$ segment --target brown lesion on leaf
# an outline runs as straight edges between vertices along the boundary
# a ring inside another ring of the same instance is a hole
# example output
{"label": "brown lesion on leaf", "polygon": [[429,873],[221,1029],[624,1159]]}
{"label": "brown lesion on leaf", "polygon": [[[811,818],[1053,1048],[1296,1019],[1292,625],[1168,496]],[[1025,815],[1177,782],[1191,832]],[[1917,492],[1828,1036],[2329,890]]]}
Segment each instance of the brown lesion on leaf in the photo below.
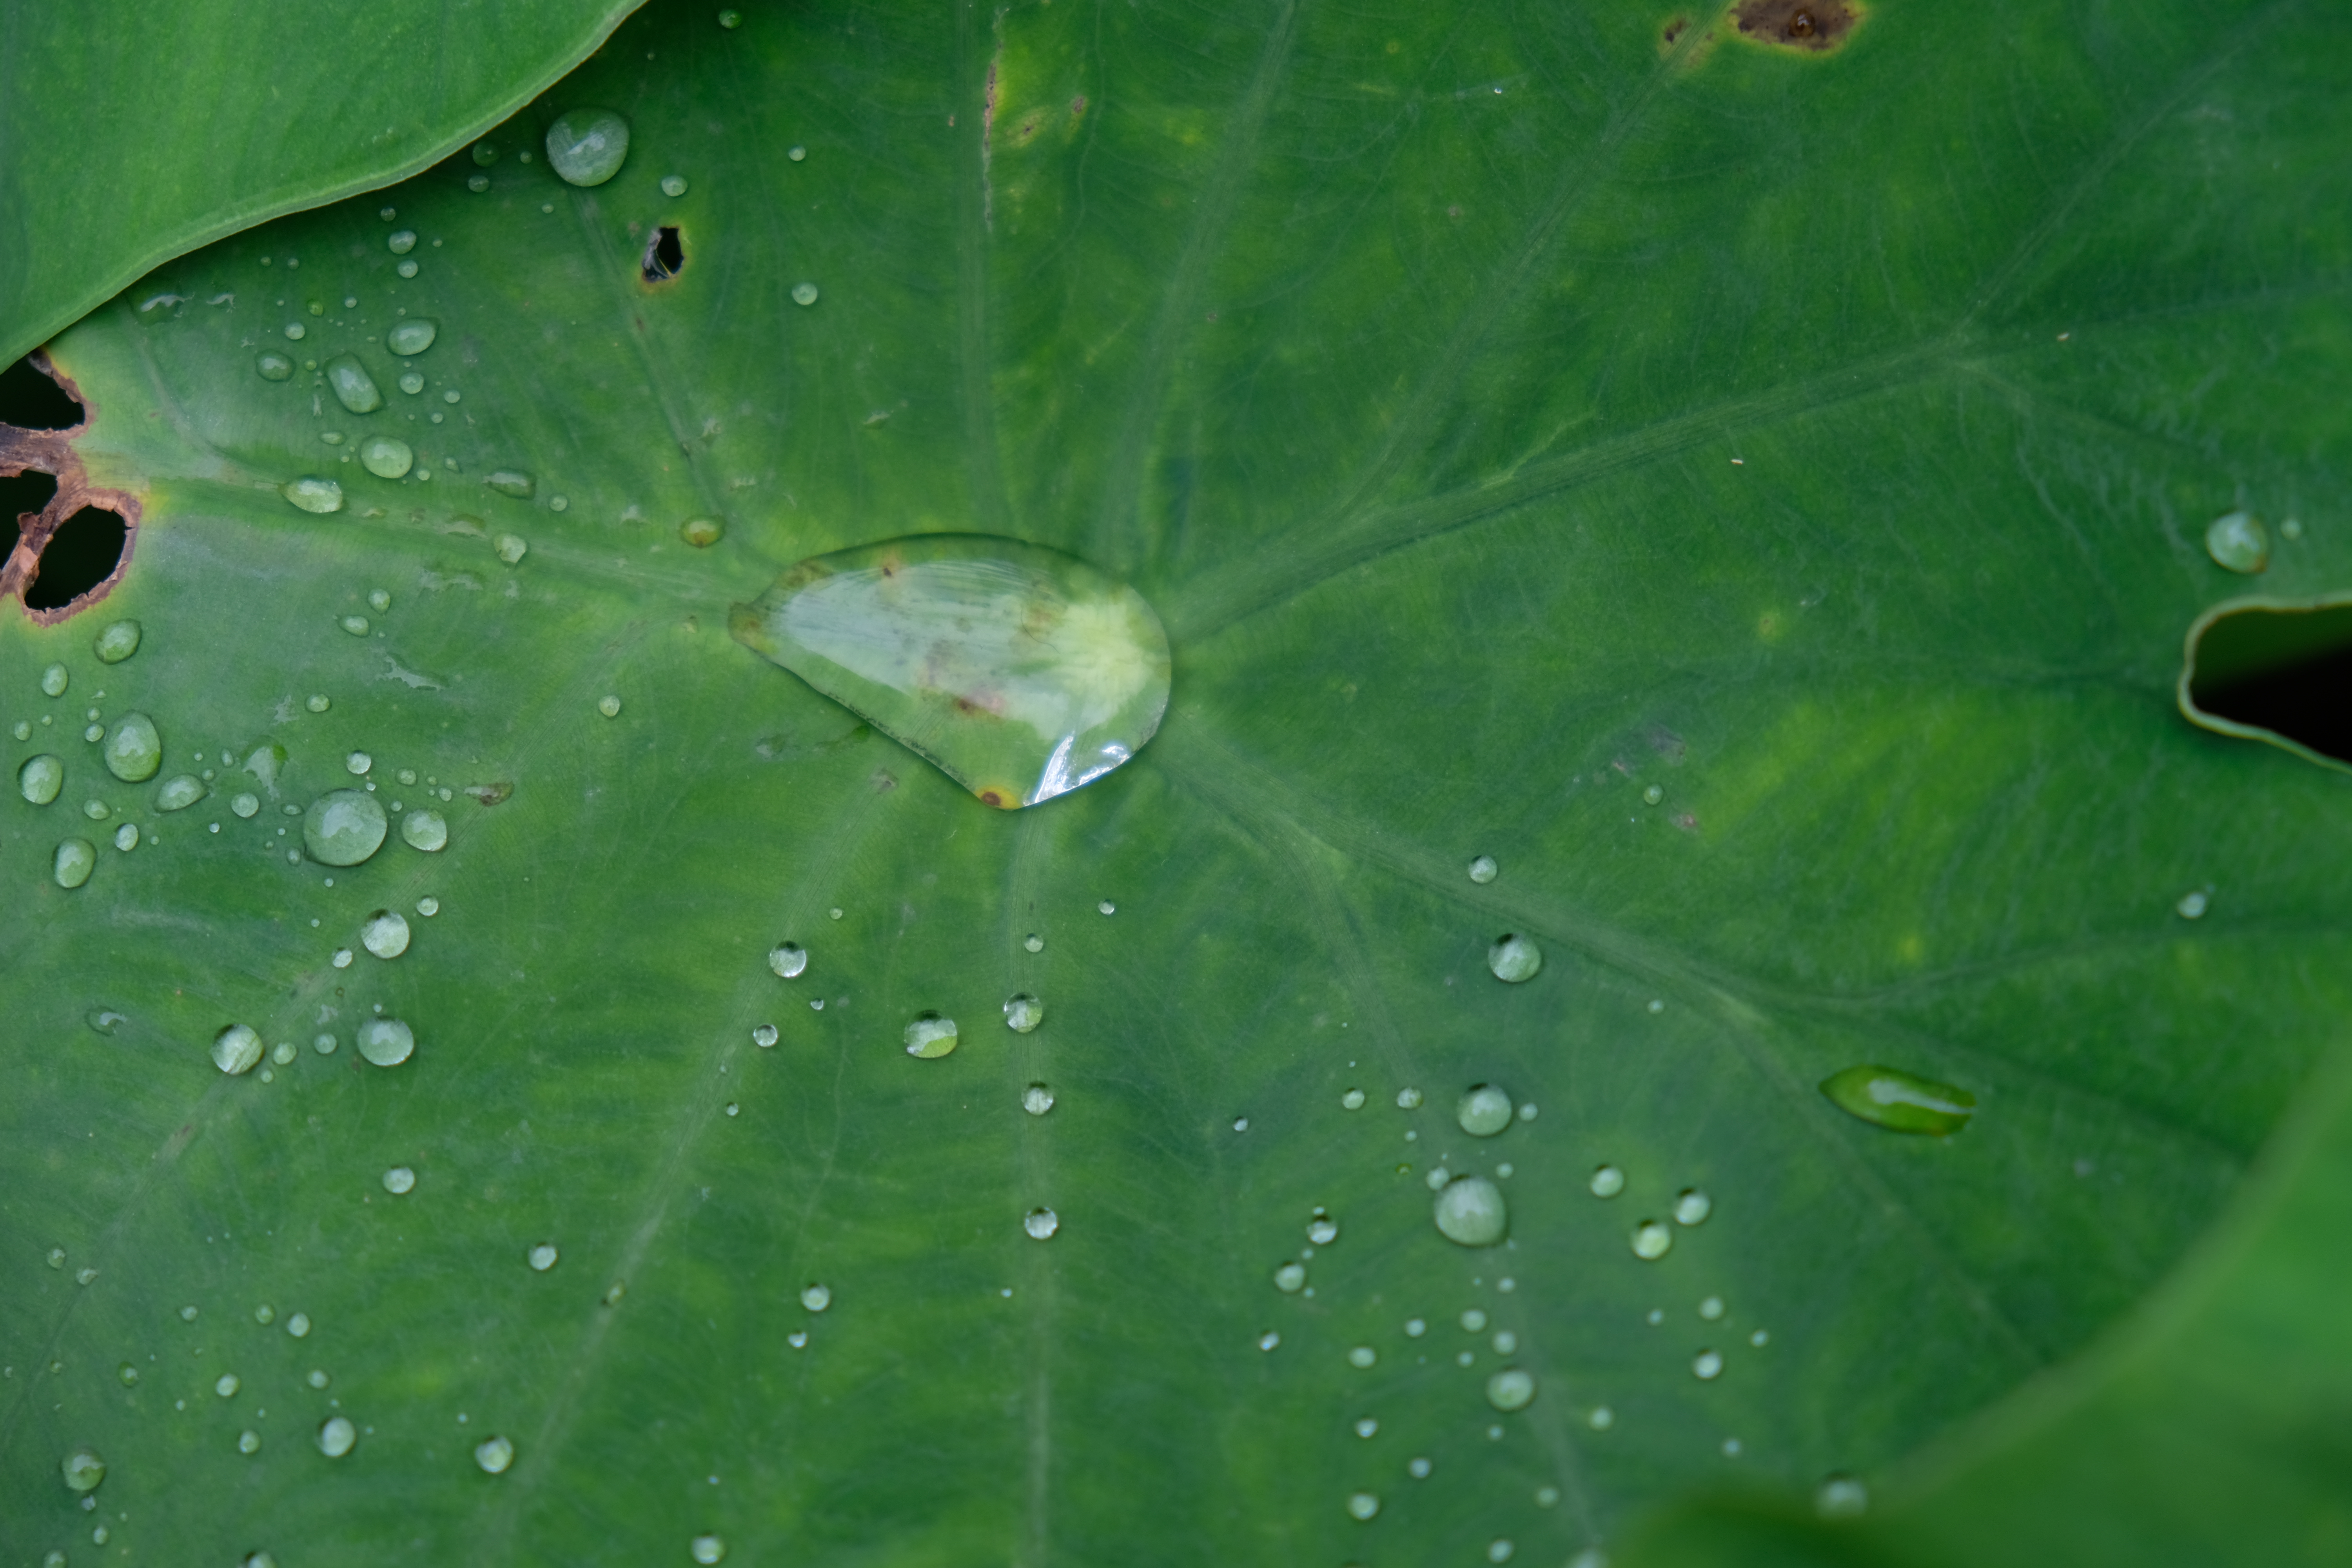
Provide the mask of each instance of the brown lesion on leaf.
{"label": "brown lesion on leaf", "polygon": [[[15,600],[36,625],[60,623],[103,601],[129,570],[143,510],[138,499],[128,492],[92,485],[71,442],[89,430],[98,412],[75,383],[38,351],[29,357],[34,366],[53,380],[83,410],[80,423],[60,429],[28,429],[0,424],[0,477],[12,477],[30,470],[53,476],[57,490],[37,513],[19,514],[19,535],[0,571],[0,595]],[[43,556],[66,525],[84,512],[111,514],[122,526],[121,552],[110,572],[60,605],[34,609],[26,599],[39,577]]]}
{"label": "brown lesion on leaf", "polygon": [[1831,52],[1841,47],[1865,15],[1861,5],[1849,0],[1740,0],[1732,12],[1733,23],[1743,37],[1758,43],[1817,54]]}
{"label": "brown lesion on leaf", "polygon": [[1661,30],[1659,46],[1661,53],[1670,52],[1680,40],[1690,26],[1690,17],[1682,14],[1677,14],[1668,19]]}

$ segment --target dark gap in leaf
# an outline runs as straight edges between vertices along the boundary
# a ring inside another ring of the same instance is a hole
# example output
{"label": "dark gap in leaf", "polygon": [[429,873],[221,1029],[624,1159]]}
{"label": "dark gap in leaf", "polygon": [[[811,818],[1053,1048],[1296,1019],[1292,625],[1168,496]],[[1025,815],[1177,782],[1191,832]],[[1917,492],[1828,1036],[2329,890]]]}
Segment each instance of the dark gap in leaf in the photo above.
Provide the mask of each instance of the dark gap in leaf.
{"label": "dark gap in leaf", "polygon": [[2279,739],[2326,758],[2352,763],[2352,595],[2307,605],[2245,605],[2213,616],[2192,632],[2182,692],[2183,709],[2192,720],[2229,732]]}
{"label": "dark gap in leaf", "polygon": [[63,521],[42,551],[32,583],[26,588],[25,604],[33,610],[60,609],[107,580],[120,564],[128,535],[128,527],[122,516],[104,508],[84,507]]}
{"label": "dark gap in leaf", "polygon": [[0,423],[26,429],[63,430],[83,424],[84,411],[29,354],[0,372]]}
{"label": "dark gap in leaf", "polygon": [[58,489],[55,476],[35,469],[27,469],[15,476],[0,477],[0,560],[5,560],[23,533],[18,518],[35,516],[47,507]]}
{"label": "dark gap in leaf", "polygon": [[659,226],[650,237],[641,261],[641,274],[647,283],[659,283],[672,279],[682,272],[686,260],[678,227],[675,226]]}

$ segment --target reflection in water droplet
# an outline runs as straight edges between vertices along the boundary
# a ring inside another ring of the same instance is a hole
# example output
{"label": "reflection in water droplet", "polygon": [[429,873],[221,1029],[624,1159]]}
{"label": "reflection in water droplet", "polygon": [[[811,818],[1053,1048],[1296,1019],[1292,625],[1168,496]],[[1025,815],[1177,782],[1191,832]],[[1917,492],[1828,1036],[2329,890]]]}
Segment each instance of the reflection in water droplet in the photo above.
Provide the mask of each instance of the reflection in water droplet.
{"label": "reflection in water droplet", "polygon": [[376,1066],[388,1068],[403,1064],[412,1056],[415,1047],[414,1033],[405,1023],[394,1018],[378,1017],[363,1021],[356,1033],[356,1045],[362,1056]]}
{"label": "reflection in water droplet", "polygon": [[362,946],[374,956],[385,960],[396,958],[407,950],[411,938],[410,927],[404,917],[394,911],[380,910],[370,916],[362,928],[361,938]]}
{"label": "reflection in water droplet", "polygon": [[[389,479],[397,479],[408,475],[415,464],[414,449],[405,442],[386,436],[372,436],[362,442],[359,449],[361,465],[374,476]],[[366,629],[362,620],[362,632]]]}
{"label": "reflection in water droplet", "polygon": [[2262,574],[2267,564],[2270,544],[2267,530],[2259,518],[2245,510],[2233,510],[2214,520],[2206,530],[2203,542],[2210,557],[2226,570],[2243,574]]}
{"label": "reflection in water droplet", "polygon": [[1677,1195],[1673,1211],[1673,1216],[1676,1223],[1687,1226],[1696,1226],[1704,1222],[1712,1212],[1712,1201],[1706,1193],[1697,1189],[1686,1189]]}
{"label": "reflection in water droplet", "polygon": [[343,1457],[351,1451],[356,1441],[356,1428],[347,1417],[336,1415],[329,1418],[319,1426],[316,1438],[317,1446],[323,1454],[331,1458]]}
{"label": "reflection in water droplet", "polygon": [[1051,1110],[1055,1103],[1055,1096],[1046,1085],[1041,1082],[1029,1084],[1023,1093],[1023,1105],[1025,1111],[1034,1116],[1042,1116]]}
{"label": "reflection in water droplet", "polygon": [[234,1024],[219,1031],[211,1047],[211,1056],[219,1070],[230,1076],[238,1076],[249,1071],[259,1063],[263,1053],[263,1043],[257,1033],[249,1026],[242,1024]]}
{"label": "reflection in water droplet", "polygon": [[1868,1488],[1861,1479],[1845,1474],[1832,1474],[1822,1480],[1815,1494],[1815,1509],[1820,1517],[1834,1519],[1860,1517],[1867,1512],[1869,1501]]}
{"label": "reflection in water droplet", "polygon": [[100,661],[110,665],[122,662],[136,652],[142,639],[142,626],[138,621],[126,619],[115,622],[105,627],[94,641],[93,651]]}
{"label": "reflection in water droplet", "polygon": [[1045,1015],[1044,1004],[1035,997],[1024,994],[1016,994],[1003,1005],[1007,1026],[1016,1033],[1025,1034],[1034,1031],[1041,1023]]}
{"label": "reflection in water droplet", "polygon": [[1024,1228],[1030,1237],[1040,1241],[1051,1238],[1057,1233],[1059,1226],[1058,1215],[1051,1208],[1040,1207],[1031,1211],[1024,1219]]}
{"label": "reflection in water droplet", "polygon": [[547,1272],[559,1261],[560,1254],[558,1247],[552,1243],[542,1243],[532,1246],[527,1256],[528,1266],[535,1272]]}
{"label": "reflection in water droplet", "polygon": [[1302,1264],[1291,1260],[1276,1268],[1273,1279],[1277,1289],[1285,1293],[1296,1293],[1303,1288],[1306,1282],[1306,1269]]}
{"label": "reflection in water droplet", "polygon": [[549,163],[562,180],[576,186],[592,187],[605,183],[617,174],[627,155],[630,140],[630,126],[620,115],[604,109],[583,108],[569,110],[550,125],[545,141]]}
{"label": "reflection in water droplet", "polygon": [[887,542],[803,561],[753,604],[734,608],[730,631],[739,639],[920,752],[987,804],[1004,808],[1034,805],[1081,786],[1120,765],[1156,731],[1167,701],[1171,665],[1166,637],[1150,607],[1131,589],[1071,556],[1014,541],[935,534]]}
{"label": "reflection in water droplet", "polygon": [[1976,1107],[1975,1097],[1964,1090],[1890,1068],[1864,1064],[1846,1068],[1822,1082],[1820,1087],[1824,1095],[1842,1109],[1861,1119],[1896,1131],[1944,1136],[1966,1127]]}
{"label": "reflection in water droplet", "polygon": [[[343,867],[360,865],[374,855],[385,837],[389,825],[385,811],[373,795],[359,790],[343,789],[327,792],[313,802],[303,817],[304,846],[312,859],[328,866]],[[413,817],[403,824],[405,832]]]}
{"label": "reflection in water droplet", "polygon": [[1360,1491],[1350,1495],[1347,1502],[1347,1510],[1351,1517],[1360,1521],[1370,1521],[1378,1514],[1381,1505],[1378,1497],[1371,1493]]}
{"label": "reflection in water droplet", "polygon": [[289,481],[281,487],[281,494],[299,509],[317,514],[330,514],[341,510],[343,500],[340,486],[336,481],[313,476],[305,476]]}
{"label": "reflection in water droplet", "polygon": [[1541,969],[1542,953],[1531,939],[1512,932],[1498,938],[1491,946],[1487,955],[1488,966],[1496,978],[1507,983],[1522,983],[1531,978]]}
{"label": "reflection in water droplet", "polygon": [[355,356],[346,353],[329,360],[323,368],[331,388],[341,404],[352,414],[366,414],[380,408],[383,401],[382,393],[367,371]]}
{"label": "reflection in water droplet", "polygon": [[488,1474],[496,1475],[504,1473],[512,1464],[515,1449],[510,1440],[502,1436],[494,1436],[480,1443],[474,1448],[473,1455],[477,1466]]}
{"label": "reflection in water droplet", "polygon": [[395,1166],[385,1171],[381,1178],[383,1189],[394,1195],[403,1195],[412,1191],[416,1184],[416,1175],[412,1168],[404,1166]]}
{"label": "reflection in water droplet", "polygon": [[438,852],[447,842],[446,820],[439,812],[428,809],[410,811],[403,817],[401,826],[402,837],[410,847],[424,852]]}
{"label": "reflection in water droplet", "polygon": [[1450,1182],[1436,1196],[1433,1209],[1436,1227],[1449,1239],[1465,1247],[1488,1247],[1501,1241],[1507,1227],[1507,1209],[1500,1190],[1484,1177],[1465,1176]]}
{"label": "reflection in water droplet", "polygon": [[385,341],[387,348],[394,353],[405,357],[420,354],[431,347],[437,335],[437,322],[429,319],[411,317],[398,321],[388,331]]}
{"label": "reflection in water droplet", "polygon": [[1670,1227],[1662,1221],[1645,1220],[1638,1224],[1632,1234],[1631,1246],[1634,1255],[1645,1260],[1654,1260],[1664,1257],[1673,1247],[1673,1236]]}
{"label": "reflection in water droplet", "polygon": [[1498,864],[1492,856],[1480,855],[1469,862],[1467,872],[1469,878],[1474,883],[1486,884],[1493,882],[1498,874]]}
{"label": "reflection in water droplet", "polygon": [[822,1312],[829,1307],[832,1298],[829,1288],[820,1283],[808,1285],[800,1294],[800,1301],[803,1308],[811,1312]]}
{"label": "reflection in water droplet", "polygon": [[1536,1391],[1535,1380],[1531,1374],[1520,1369],[1513,1368],[1495,1373],[1486,1382],[1486,1395],[1490,1405],[1498,1411],[1510,1412],[1524,1408],[1532,1401]]}
{"label": "reflection in water droplet", "polygon": [[53,802],[60,793],[64,773],[64,765],[61,759],[52,754],[40,754],[28,759],[19,769],[17,779],[21,797],[33,805],[45,805]]}
{"label": "reflection in water droplet", "polygon": [[1474,1087],[1464,1094],[1457,1105],[1457,1121],[1464,1131],[1476,1137],[1492,1137],[1507,1128],[1513,1119],[1513,1103],[1507,1092],[1499,1086],[1482,1084]]}
{"label": "reflection in water droplet", "polygon": [[797,977],[805,972],[808,963],[807,952],[797,943],[786,942],[780,943],[770,951],[767,961],[772,972],[781,978],[790,979]]}
{"label": "reflection in water droplet", "polygon": [[103,755],[105,765],[115,777],[126,783],[144,782],[159,771],[163,749],[154,722],[143,713],[124,714],[106,739]]}
{"label": "reflection in water droplet", "polygon": [[762,1048],[770,1048],[775,1046],[780,1037],[777,1027],[772,1024],[764,1023],[754,1027],[752,1035],[755,1045]]}
{"label": "reflection in water droplet", "polygon": [[907,1026],[903,1037],[908,1053],[921,1059],[936,1059],[950,1054],[958,1045],[958,1032],[954,1020],[927,1012]]}

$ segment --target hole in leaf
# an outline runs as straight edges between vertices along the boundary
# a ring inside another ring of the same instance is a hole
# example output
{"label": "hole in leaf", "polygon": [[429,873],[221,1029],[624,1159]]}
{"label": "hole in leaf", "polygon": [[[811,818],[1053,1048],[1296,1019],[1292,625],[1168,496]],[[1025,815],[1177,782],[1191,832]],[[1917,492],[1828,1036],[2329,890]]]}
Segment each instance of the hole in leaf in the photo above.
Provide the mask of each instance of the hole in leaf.
{"label": "hole in leaf", "polygon": [[2210,612],[2191,628],[2179,690],[2179,707],[2192,721],[2221,732],[2268,741],[2315,759],[2352,764],[2352,594],[2304,602],[2246,600]]}
{"label": "hole in leaf", "polygon": [[58,487],[54,477],[39,470],[29,469],[14,476],[0,477],[0,560],[5,560],[21,536],[20,516],[28,517],[41,512],[54,496]]}
{"label": "hole in leaf", "polygon": [[658,226],[650,236],[641,261],[642,277],[648,284],[671,280],[682,272],[686,259],[678,227],[675,226]]}
{"label": "hole in leaf", "polygon": [[29,355],[0,370],[0,423],[26,429],[61,430],[80,425],[84,418],[84,408],[62,389]]}
{"label": "hole in leaf", "polygon": [[32,610],[61,609],[108,579],[121,563],[129,531],[123,518],[113,510],[86,506],[67,518],[42,550],[32,583],[26,589],[25,603]]}

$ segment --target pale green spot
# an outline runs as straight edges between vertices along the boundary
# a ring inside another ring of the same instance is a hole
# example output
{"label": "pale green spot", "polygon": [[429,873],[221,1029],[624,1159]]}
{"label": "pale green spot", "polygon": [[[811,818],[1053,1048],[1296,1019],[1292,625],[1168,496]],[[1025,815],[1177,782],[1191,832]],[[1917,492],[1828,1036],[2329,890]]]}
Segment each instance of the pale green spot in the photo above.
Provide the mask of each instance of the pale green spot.
{"label": "pale green spot", "polygon": [[1948,1135],[1966,1126],[1975,1111],[1976,1098],[1965,1090],[1890,1068],[1860,1064],[1843,1070],[1822,1082],[1820,1089],[1835,1105],[1859,1118],[1895,1131],[1940,1136]]}

